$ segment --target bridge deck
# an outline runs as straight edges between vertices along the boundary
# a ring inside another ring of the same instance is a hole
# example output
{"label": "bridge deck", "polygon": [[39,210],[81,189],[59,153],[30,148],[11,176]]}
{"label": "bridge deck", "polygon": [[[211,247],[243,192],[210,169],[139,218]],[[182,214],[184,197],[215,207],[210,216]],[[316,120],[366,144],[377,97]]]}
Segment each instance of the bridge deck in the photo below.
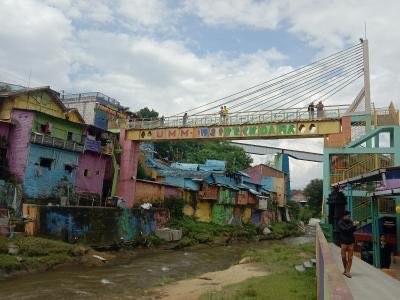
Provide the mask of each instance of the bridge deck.
{"label": "bridge deck", "polygon": [[312,116],[306,111],[298,109],[290,110],[268,111],[237,113],[231,113],[226,116],[221,116],[218,114],[189,116],[185,119],[181,116],[143,120],[131,120],[128,126],[127,138],[131,140],[168,140],[201,139],[227,139],[231,140],[240,139],[281,138],[316,137],[321,137],[329,134],[341,132],[340,120],[346,113],[347,106],[336,106],[334,107],[326,107],[323,112],[317,112]]}
{"label": "bridge deck", "polygon": [[[395,300],[400,299],[400,281],[391,277],[380,270],[366,263],[357,257],[353,257],[353,264],[351,272],[353,276],[351,279],[344,276],[346,283],[350,289],[354,300],[377,300],[375,299]],[[343,268],[340,254],[340,250],[336,245],[330,244],[332,254],[340,270],[344,269]]]}

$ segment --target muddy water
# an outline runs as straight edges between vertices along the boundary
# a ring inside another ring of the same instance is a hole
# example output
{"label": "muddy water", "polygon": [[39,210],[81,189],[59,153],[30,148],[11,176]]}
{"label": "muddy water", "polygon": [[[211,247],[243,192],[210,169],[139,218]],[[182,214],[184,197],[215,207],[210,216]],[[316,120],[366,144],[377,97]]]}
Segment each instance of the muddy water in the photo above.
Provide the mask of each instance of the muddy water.
{"label": "muddy water", "polygon": [[119,265],[89,268],[81,266],[67,267],[43,273],[25,275],[9,279],[0,279],[0,299],[135,299],[142,295],[145,289],[168,282],[193,277],[205,273],[225,269],[238,262],[244,251],[251,248],[267,247],[274,242],[236,244],[231,246],[196,249],[177,251],[137,251],[136,256],[130,259],[127,263]]}

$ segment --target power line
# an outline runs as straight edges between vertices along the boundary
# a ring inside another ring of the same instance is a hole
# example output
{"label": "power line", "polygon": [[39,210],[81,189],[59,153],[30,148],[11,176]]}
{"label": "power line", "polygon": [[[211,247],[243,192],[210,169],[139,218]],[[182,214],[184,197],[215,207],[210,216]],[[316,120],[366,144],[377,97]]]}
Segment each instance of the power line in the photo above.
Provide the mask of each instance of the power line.
{"label": "power line", "polygon": [[[286,80],[289,78],[285,78],[277,82],[272,83],[269,85],[250,92],[246,94],[233,99],[222,104],[224,105],[228,104],[245,97],[249,96],[258,92],[274,86],[282,82],[288,81]],[[339,62],[343,64],[345,64],[346,63],[348,58],[352,58],[351,62],[358,59],[362,59],[362,52],[356,54],[358,55],[354,59],[354,55],[349,54],[348,57],[336,57],[330,60],[332,61],[333,59],[333,66],[339,67],[339,65],[335,63],[339,61]],[[297,74],[295,74],[289,77],[290,78],[294,78],[294,80],[298,80],[299,78],[303,78],[304,76],[297,77],[298,75],[299,74],[304,73],[317,68],[317,72],[313,72],[312,74],[319,73],[321,68],[323,67],[326,62],[324,62],[324,63],[303,71]],[[209,110],[218,108],[220,104],[219,105],[213,106],[195,114],[193,115],[197,115],[209,111]],[[256,99],[262,96],[262,95],[261,95],[248,99],[242,103],[246,103],[256,98]],[[294,82],[290,82],[285,85],[289,85]],[[264,95],[268,94],[270,92],[267,92],[263,94]],[[237,107],[240,105],[236,105],[233,107]],[[327,65],[330,67],[331,63]],[[307,75],[306,73],[306,77],[308,77]]]}
{"label": "power line", "polygon": [[[361,44],[358,44],[338,52],[329,56],[306,65],[300,68],[287,73],[281,75],[277,77],[264,82],[246,89],[237,92],[219,99],[212,101],[189,110],[183,111],[185,112],[194,111],[208,106],[214,104],[219,103],[218,105],[213,107],[214,108],[219,106],[220,105],[225,104],[220,102],[231,97],[236,96],[261,86],[272,82],[289,75],[311,67],[311,66],[321,64],[321,63],[341,54],[362,49]],[[181,114],[184,112],[173,115],[174,116],[176,116]],[[225,102],[228,103],[230,102]]]}

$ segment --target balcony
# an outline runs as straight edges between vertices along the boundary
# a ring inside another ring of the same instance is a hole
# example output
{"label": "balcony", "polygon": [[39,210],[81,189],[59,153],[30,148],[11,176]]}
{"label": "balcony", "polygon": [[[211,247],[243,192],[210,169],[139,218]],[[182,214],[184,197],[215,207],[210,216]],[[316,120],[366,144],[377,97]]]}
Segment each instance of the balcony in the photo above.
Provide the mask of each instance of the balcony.
{"label": "balcony", "polygon": [[31,140],[30,138],[31,143],[43,145],[67,150],[79,152],[83,152],[84,148],[83,145],[80,144],[73,141],[68,141],[45,134],[37,133],[33,132],[31,135]]}
{"label": "balcony", "polygon": [[87,138],[85,140],[84,146],[84,150],[86,151],[90,151],[107,155],[112,155],[113,153],[114,148],[113,143],[108,143],[104,146],[101,145],[101,141],[96,140],[92,140]]}
{"label": "balcony", "polygon": [[93,140],[86,138],[84,144],[84,150],[86,151],[90,151],[98,153],[102,152],[101,151],[101,141]]}

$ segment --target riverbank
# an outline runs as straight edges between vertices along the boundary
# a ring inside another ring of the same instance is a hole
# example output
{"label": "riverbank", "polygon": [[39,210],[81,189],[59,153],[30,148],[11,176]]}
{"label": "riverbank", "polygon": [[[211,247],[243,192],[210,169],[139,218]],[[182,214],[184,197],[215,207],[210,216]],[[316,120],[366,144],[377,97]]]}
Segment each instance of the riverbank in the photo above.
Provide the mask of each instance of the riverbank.
{"label": "riverbank", "polygon": [[105,262],[112,262],[116,263],[118,256],[109,252],[98,252],[82,244],[70,244],[59,241],[36,237],[19,235],[12,238],[0,237],[0,277],[10,277],[30,273],[44,272],[65,266],[74,265],[83,265],[91,267],[105,265]]}
{"label": "riverbank", "polygon": [[[257,242],[266,239],[279,239],[289,236],[295,236],[300,234],[296,225],[292,223],[276,223],[271,226],[271,232],[267,235],[261,230],[252,225],[235,226],[198,222],[191,218],[173,219],[169,225],[172,228],[182,229],[183,237],[180,241],[170,243],[163,241],[153,235],[133,242],[121,243],[119,251],[104,251],[98,252],[83,244],[70,244],[59,241],[36,237],[18,235],[11,239],[4,237],[0,237],[0,276],[11,276],[24,273],[42,272],[54,269],[60,266],[74,264],[92,267],[126,263],[135,255],[134,251],[144,248],[150,248],[154,250],[168,250],[191,249],[206,247],[224,246],[239,243]],[[9,252],[17,251],[14,255]],[[99,257],[105,258],[105,260],[100,259]]]}
{"label": "riverbank", "polygon": [[242,256],[241,264],[234,265],[225,270],[203,274],[193,279],[183,280],[146,291],[143,300],[162,299],[185,299],[217,300],[228,299],[251,299],[296,300],[300,299],[308,300],[316,298],[316,287],[315,268],[300,273],[294,269],[294,265],[299,264],[315,255],[313,242],[301,245],[292,245],[285,243],[278,243],[265,248],[255,248],[247,250]]}

